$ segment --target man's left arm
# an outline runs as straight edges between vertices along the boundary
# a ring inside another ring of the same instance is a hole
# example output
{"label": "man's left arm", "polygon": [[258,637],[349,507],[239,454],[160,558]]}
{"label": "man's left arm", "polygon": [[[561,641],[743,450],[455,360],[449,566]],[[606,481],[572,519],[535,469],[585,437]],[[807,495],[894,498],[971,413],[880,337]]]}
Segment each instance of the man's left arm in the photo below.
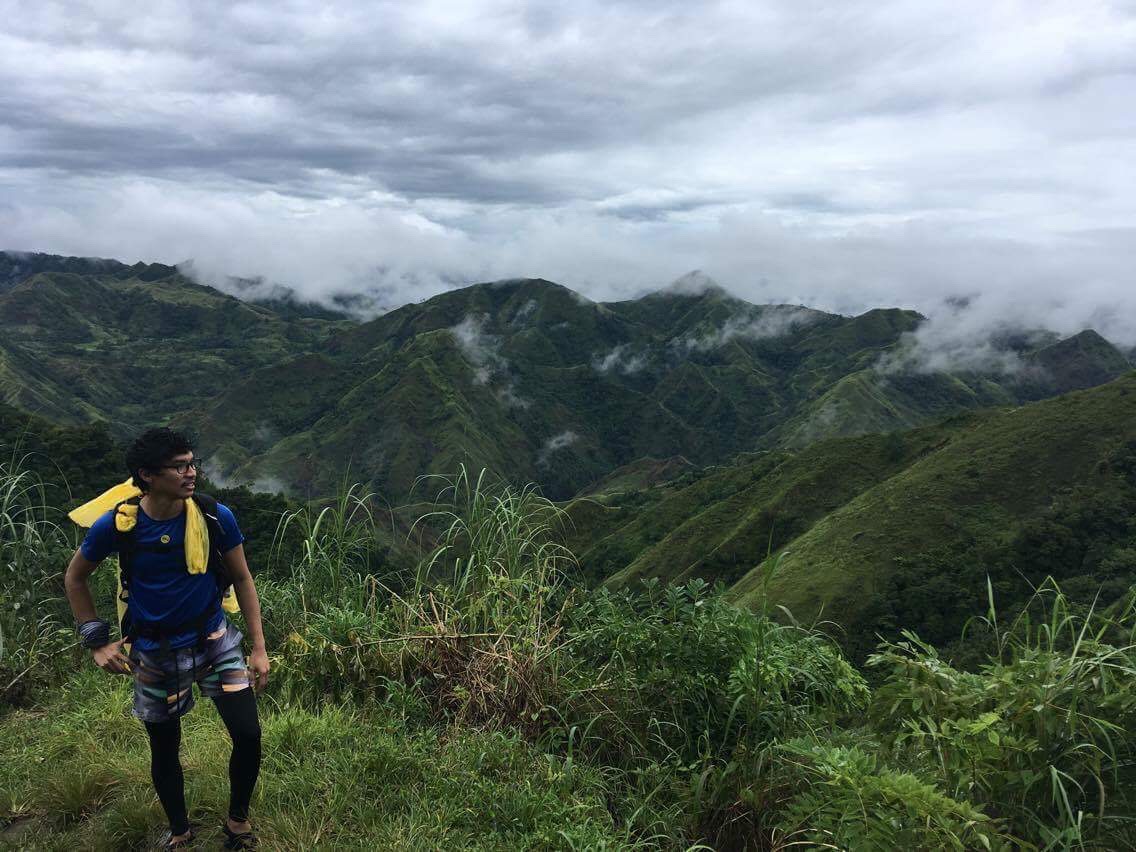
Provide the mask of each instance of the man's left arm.
{"label": "man's left arm", "polygon": [[236,598],[245,621],[251,646],[249,665],[255,679],[255,686],[258,691],[264,688],[268,683],[269,662],[266,650],[259,599],[251,573],[244,553],[243,544],[239,544],[225,552],[223,557],[232,579]]}

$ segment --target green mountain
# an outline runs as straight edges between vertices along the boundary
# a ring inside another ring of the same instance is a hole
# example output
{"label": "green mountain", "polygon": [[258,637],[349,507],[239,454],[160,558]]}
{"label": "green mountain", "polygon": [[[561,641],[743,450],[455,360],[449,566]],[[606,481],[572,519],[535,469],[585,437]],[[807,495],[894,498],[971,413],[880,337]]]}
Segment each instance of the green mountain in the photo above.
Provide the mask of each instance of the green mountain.
{"label": "green mountain", "polygon": [[1048,575],[1059,579],[1067,591],[1086,601],[1101,591],[1106,601],[1118,598],[1136,582],[1136,371],[1104,386],[1014,408],[957,415],[940,423],[904,432],[824,440],[801,450],[742,455],[729,464],[703,469],[651,487],[584,497],[569,505],[570,533],[588,576],[617,586],[654,578],[669,582],[699,577],[731,586],[731,596],[743,605],[782,604],[801,619],[827,618],[841,625],[849,648],[860,655],[872,647],[875,632],[913,626],[932,641],[953,642],[965,617],[984,608],[988,575],[1000,602],[1011,609]]}
{"label": "green mountain", "polygon": [[579,556],[590,577],[616,586],[653,578],[681,583],[697,577],[730,585],[738,581],[771,551],[775,552],[860,492],[890,476],[954,434],[949,427],[935,426],[912,431],[897,442],[898,433],[819,441],[800,451],[785,450],[744,454],[725,464],[688,472],[651,488],[582,496],[568,506]]}
{"label": "green mountain", "polygon": [[[484,467],[517,482],[537,481],[554,498],[571,500],[567,535],[592,583],[700,578],[727,584],[741,604],[778,603],[804,618],[836,618],[847,630],[853,652],[871,646],[873,631],[915,625],[937,642],[954,640],[961,615],[983,605],[987,575],[1011,604],[1049,573],[1089,596],[1103,583],[1113,597],[1136,580],[1133,406],[1136,384],[1128,358],[1091,329],[1063,340],[1053,333],[1009,335],[998,344],[1017,369],[992,373],[897,369],[924,319],[912,311],[879,309],[850,318],[790,305],[753,305],[703,282],[620,302],[596,303],[548,280],[510,280],[454,290],[362,323],[325,315],[281,296],[279,305],[248,303],[193,282],[169,266],[0,253],[0,400],[5,444],[20,430],[48,436],[52,458],[72,442],[105,467],[109,445],[143,425],[171,421],[195,429],[215,482],[317,495],[332,493],[348,470],[394,504],[433,497],[440,486],[419,477]],[[94,431],[65,433],[19,423],[32,411],[60,426]],[[80,474],[82,492],[96,486],[97,476]],[[767,579],[772,560],[786,552],[775,575]]]}
{"label": "green mountain", "polygon": [[1090,388],[1107,382],[1129,369],[1134,364],[1125,355],[1094,330],[1086,330],[1069,338],[1058,341],[1030,353],[1027,362],[1034,372],[1038,396],[1050,395],[1057,389],[1069,390]]}
{"label": "green mountain", "polygon": [[[1011,342],[1023,368],[998,374],[898,371],[884,368],[884,357],[907,350],[923,318],[912,311],[879,309],[849,318],[793,305],[752,305],[700,280],[628,301],[597,304],[553,282],[536,279],[494,282],[454,290],[362,323],[320,315],[282,296],[269,304],[248,303],[195,283],[168,266],[0,253],[0,399],[64,424],[104,420],[122,436],[142,425],[172,420],[198,431],[214,477],[302,493],[329,493],[348,469],[396,503],[407,499],[420,475],[486,467],[515,481],[539,481],[551,497],[567,498],[616,474],[651,478],[652,459],[680,458],[693,467],[719,464],[743,452],[801,449],[821,439],[909,429],[966,410],[1013,405],[1106,381],[1129,369],[1125,357],[1093,331],[1060,342],[1053,334]],[[259,282],[233,285],[263,294]]]}
{"label": "green mountain", "polygon": [[[786,546],[791,553],[765,587],[769,596],[805,618],[824,612],[868,645],[875,628],[921,623],[932,640],[942,640],[957,628],[962,612],[974,612],[985,598],[984,577],[991,574],[1003,599],[1021,597],[1029,586],[1053,574],[1069,588],[1092,594],[1104,582],[1118,595],[1136,580],[1136,372],[1105,386],[993,414],[962,427],[943,446],[853,497],[820,519]],[[758,565],[733,587],[735,599],[755,605],[763,594],[762,568]]]}
{"label": "green mountain", "polygon": [[0,399],[60,423],[78,424],[105,420],[116,434],[125,434],[147,424],[166,421],[218,393],[254,370],[322,345],[332,331],[344,323],[305,317],[283,318],[266,307],[251,305],[188,280],[171,267],[37,256],[27,258],[0,253]]}
{"label": "green mountain", "polygon": [[680,456],[697,466],[716,463],[747,450],[804,446],[820,438],[909,428],[964,410],[1019,403],[1122,374],[1129,364],[1110,344],[1068,348],[1085,366],[1052,375],[1041,368],[1019,375],[944,374],[898,375],[879,370],[881,355],[905,344],[923,319],[912,311],[876,310],[851,318],[785,305],[752,305],[713,288],[700,293],[664,292],[625,302],[595,303],[547,280],[521,280],[475,285],[402,308],[336,335],[322,352],[267,367],[187,416],[217,449],[223,473],[243,480],[266,476],[299,490],[325,491],[349,466],[394,500],[403,499],[421,474],[453,472],[459,463],[503,472],[514,481],[539,481],[551,496],[565,498],[640,460]]}
{"label": "green mountain", "polygon": [[0,292],[7,290],[19,283],[41,273],[65,273],[84,276],[127,278],[135,278],[141,280],[157,280],[167,277],[175,272],[173,268],[158,264],[140,263],[130,266],[112,259],[68,257],[38,253],[10,252],[0,251]]}

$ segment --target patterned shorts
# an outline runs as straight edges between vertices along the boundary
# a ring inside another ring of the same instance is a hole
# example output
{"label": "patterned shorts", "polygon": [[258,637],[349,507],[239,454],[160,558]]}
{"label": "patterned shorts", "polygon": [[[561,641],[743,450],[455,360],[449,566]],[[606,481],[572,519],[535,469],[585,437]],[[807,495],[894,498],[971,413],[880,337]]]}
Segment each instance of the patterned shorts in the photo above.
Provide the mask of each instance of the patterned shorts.
{"label": "patterned shorts", "polygon": [[133,715],[143,721],[160,723],[178,718],[195,706],[192,686],[195,681],[202,695],[212,698],[251,687],[241,645],[243,635],[226,619],[222,627],[207,636],[203,651],[193,646],[165,652],[143,652],[132,646],[129,656],[134,677],[134,694]]}

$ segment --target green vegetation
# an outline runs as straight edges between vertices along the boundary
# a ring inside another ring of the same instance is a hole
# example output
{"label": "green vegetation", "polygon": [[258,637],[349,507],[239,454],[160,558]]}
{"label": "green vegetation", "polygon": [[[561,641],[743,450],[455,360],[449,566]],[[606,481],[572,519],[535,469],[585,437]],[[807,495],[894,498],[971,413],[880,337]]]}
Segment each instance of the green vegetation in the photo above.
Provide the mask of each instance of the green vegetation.
{"label": "green vegetation", "polygon": [[169,419],[200,432],[216,480],[306,496],[333,492],[348,469],[393,502],[408,500],[419,475],[450,473],[461,464],[500,471],[516,484],[539,482],[545,494],[560,500],[593,488],[614,473],[651,478],[649,459],[680,459],[696,466],[725,464],[739,452],[802,448],[820,439],[911,429],[963,411],[1021,403],[1107,382],[1131,368],[1124,354],[1091,330],[1061,341],[1048,334],[1005,341],[1025,367],[1015,374],[889,372],[880,368],[882,358],[901,358],[922,318],[909,310],[877,310],[846,318],[792,305],[753,305],[712,287],[700,293],[663,292],[624,302],[596,304],[556,284],[538,279],[480,284],[436,296],[363,323],[287,302],[249,303],[194,283],[169,266],[0,254],[0,399],[63,424],[107,423],[113,436]]}
{"label": "green vegetation", "polygon": [[[785,568],[767,590],[771,599],[805,618],[831,612],[847,633],[847,646],[858,658],[871,649],[876,631],[894,636],[899,627],[914,627],[938,644],[955,640],[961,621],[983,606],[986,576],[990,575],[1002,606],[1015,609],[1047,575],[1058,577],[1076,599],[1087,604],[1103,581],[1110,602],[1126,592],[1136,580],[1126,555],[1136,543],[1136,526],[1132,521],[1136,495],[1130,471],[1136,431],[1136,373],[1107,385],[987,416],[958,430],[953,439],[838,507],[789,543]],[[757,569],[735,585],[730,594],[741,603],[754,604],[761,595]]]}
{"label": "green vegetation", "polygon": [[61,569],[65,556],[63,532],[49,513],[44,483],[24,466],[24,458],[14,456],[0,463],[0,589],[3,593],[3,604],[0,610],[0,703],[9,704],[21,701],[42,673],[39,669],[61,650],[61,641],[70,640],[70,626],[61,609],[57,596],[61,586]]}
{"label": "green vegetation", "polygon": [[283,317],[262,306],[246,303],[190,281],[172,268],[155,264],[127,267],[116,263],[45,257],[33,258],[18,266],[0,252],[0,282],[8,272],[8,283],[0,287],[0,399],[62,424],[77,425],[102,420],[119,436],[170,418],[213,397],[251,371],[320,346],[333,331],[350,323],[298,316]]}
{"label": "green vegetation", "polygon": [[[123,477],[119,441],[129,427],[171,418],[199,432],[217,480],[200,485],[237,511],[260,586],[274,677],[263,708],[270,755],[256,813],[269,848],[715,848],[1106,849],[1134,847],[1136,709],[1136,372],[1095,332],[1007,341],[1026,366],[1017,376],[881,372],[880,356],[901,353],[919,316],[885,309],[849,319],[788,306],[752,306],[716,290],[597,305],[545,280],[470,286],[359,324],[301,306],[241,304],[159,265],[0,256],[0,577],[0,846],[125,849],[141,846],[160,821],[147,785],[145,744],[127,713],[128,687],[92,670],[72,631],[60,580],[77,539],[63,512]],[[207,707],[186,728],[196,818],[213,821],[223,797],[224,737]],[[113,571],[96,572],[97,598],[109,613]],[[484,467],[508,473],[502,482],[468,473]]]}
{"label": "green vegetation", "polygon": [[[878,646],[863,675],[820,630],[732,605],[698,578],[680,586],[647,581],[639,592],[600,590],[585,595],[573,581],[575,559],[561,539],[567,513],[529,488],[518,489],[460,470],[422,521],[433,531],[419,565],[397,590],[368,567],[376,519],[370,495],[351,485],[322,506],[286,516],[279,533],[297,538],[294,561],[260,581],[274,677],[262,705],[266,759],[253,814],[267,848],[689,849],[782,849],[797,845],[858,849],[1127,849],[1135,839],[1132,767],[1136,745],[1136,603],[1129,595],[1110,608],[1080,609],[1049,582],[1009,622],[997,611],[993,586],[967,633],[979,633],[991,652],[968,672],[952,666],[914,632]],[[28,849],[141,849],[163,821],[149,788],[145,739],[128,714],[128,684],[91,669],[68,631],[25,631],[6,644],[4,661],[36,657],[45,676],[6,696],[0,712],[0,843]],[[0,528],[6,563],[20,567],[3,575],[4,625],[20,623],[7,602],[26,588],[36,613],[59,615],[58,567],[43,503],[21,497]],[[190,715],[183,744],[193,817],[213,840],[226,793],[225,738],[209,707]],[[35,477],[12,466],[1,477],[10,493],[38,493]],[[786,568],[788,556],[762,568],[767,591]]]}
{"label": "green vegetation", "polygon": [[[1122,599],[1136,580],[1136,374],[1131,373],[1106,385],[1012,409],[968,413],[913,430],[816,442],[801,450],[738,455],[731,463],[699,469],[645,487],[609,488],[568,503],[568,537],[589,583],[629,588],[646,579],[683,583],[694,577],[729,586],[728,597],[745,606],[784,605],[803,621],[826,620],[843,648],[859,663],[874,650],[879,636],[896,640],[903,628],[914,629],[960,664],[978,663],[973,641],[957,643],[963,622],[985,606],[987,576],[1005,613],[1016,613],[1047,577],[1054,577],[1071,600],[1087,606],[1098,594],[1105,605]],[[774,581],[764,583],[769,566],[782,561]]]}
{"label": "green vegetation", "polygon": [[[625,848],[606,808],[602,778],[594,768],[576,767],[566,771],[513,731],[465,729],[460,733],[410,722],[392,706],[326,703],[317,709],[277,704],[262,701],[264,763],[256,797],[256,824],[267,849],[414,849]],[[0,835],[0,848],[117,850],[151,848],[164,819],[150,787],[148,745],[138,722],[130,717],[127,683],[88,669],[69,679],[66,704],[52,706],[53,712],[9,712],[1,725],[0,824],[17,820]],[[199,848],[220,848],[220,817],[227,806],[227,737],[216,715],[206,702],[187,717],[182,739],[191,820],[201,827]]]}
{"label": "green vegetation", "polygon": [[21,468],[33,474],[44,484],[46,502],[58,508],[84,500],[124,477],[122,452],[102,424],[82,426],[60,426],[0,402],[0,452],[9,457],[14,455],[22,459]]}

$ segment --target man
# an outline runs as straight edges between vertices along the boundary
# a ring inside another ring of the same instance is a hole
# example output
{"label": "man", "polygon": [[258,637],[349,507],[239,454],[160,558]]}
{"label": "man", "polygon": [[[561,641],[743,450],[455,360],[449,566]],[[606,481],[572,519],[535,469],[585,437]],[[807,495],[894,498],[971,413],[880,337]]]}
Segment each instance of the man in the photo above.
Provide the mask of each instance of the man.
{"label": "man", "polygon": [[[230,806],[223,829],[228,849],[251,849],[257,841],[248,820],[248,808],[260,765],[260,730],[252,681],[259,692],[267,682],[269,664],[265,648],[259,601],[243,550],[243,537],[231,510],[216,503],[214,546],[233,588],[253,645],[246,670],[241,649],[242,634],[228,621],[222,609],[215,566],[192,568],[192,542],[202,530],[200,508],[193,500],[199,463],[187,438],[169,429],[150,429],[136,439],[128,451],[125,462],[142,497],[131,510],[128,539],[122,531],[125,525],[113,508],[95,520],[66,570],[65,589],[84,641],[99,668],[111,673],[134,674],[133,714],[145,724],[151,747],[151,778],[170,825],[161,846],[170,849],[186,847],[194,835],[188,821],[180,757],[180,717],[194,706],[192,684],[213,700],[234,744],[229,764]],[[111,642],[107,623],[98,619],[87,579],[101,561],[121,546],[129,549],[128,636]],[[123,652],[123,642],[132,640],[129,658]]]}

